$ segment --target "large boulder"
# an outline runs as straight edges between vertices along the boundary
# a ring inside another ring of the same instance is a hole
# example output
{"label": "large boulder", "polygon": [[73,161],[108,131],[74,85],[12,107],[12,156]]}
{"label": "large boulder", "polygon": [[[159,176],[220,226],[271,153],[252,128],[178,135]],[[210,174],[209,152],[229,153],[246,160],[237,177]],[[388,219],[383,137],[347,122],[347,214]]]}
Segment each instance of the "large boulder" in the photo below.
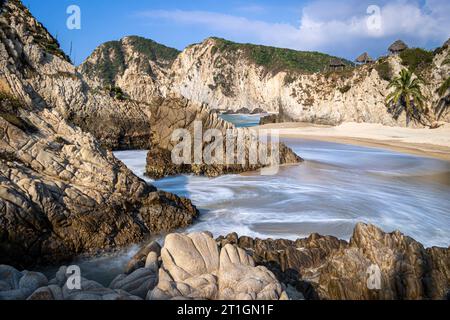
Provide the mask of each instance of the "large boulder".
{"label": "large boulder", "polygon": [[180,234],[171,234],[166,237],[164,246],[161,252],[162,265],[159,271],[159,281],[157,287],[148,294],[148,299],[235,299],[263,300],[270,299],[279,299],[285,295],[280,284],[272,273],[264,267],[255,267],[253,259],[242,250],[231,245],[226,245],[220,252],[216,242],[208,233],[193,233],[188,235]]}

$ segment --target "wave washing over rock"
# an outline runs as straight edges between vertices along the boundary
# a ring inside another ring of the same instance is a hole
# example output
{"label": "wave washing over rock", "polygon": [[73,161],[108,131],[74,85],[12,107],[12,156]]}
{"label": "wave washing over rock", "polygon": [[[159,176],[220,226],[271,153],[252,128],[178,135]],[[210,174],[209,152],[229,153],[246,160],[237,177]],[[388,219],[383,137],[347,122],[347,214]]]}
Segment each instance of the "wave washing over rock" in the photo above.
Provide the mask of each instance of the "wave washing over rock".
{"label": "wave washing over rock", "polygon": [[[59,300],[158,300],[162,299],[255,300],[304,299],[445,299],[450,292],[450,249],[436,247],[425,249],[421,244],[399,232],[385,233],[373,225],[357,224],[350,242],[331,237],[314,234],[305,239],[290,240],[254,239],[233,234],[214,240],[209,233],[167,234],[162,249],[157,242],[152,242],[142,248],[129,263],[124,274],[118,275],[107,288],[93,281],[82,278],[81,289],[69,290],[67,268],[62,266],[50,282],[43,274],[26,271],[20,272],[9,266],[0,266],[0,299]],[[374,265],[379,267],[379,288],[368,287],[368,270]]]}

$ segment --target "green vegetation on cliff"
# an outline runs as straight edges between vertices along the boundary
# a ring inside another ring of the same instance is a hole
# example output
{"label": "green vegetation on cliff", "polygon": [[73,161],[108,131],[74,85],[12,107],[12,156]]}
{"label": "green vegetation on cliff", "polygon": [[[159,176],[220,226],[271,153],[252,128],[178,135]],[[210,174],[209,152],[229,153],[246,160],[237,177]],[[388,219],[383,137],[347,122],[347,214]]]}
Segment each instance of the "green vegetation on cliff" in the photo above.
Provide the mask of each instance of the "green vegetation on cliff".
{"label": "green vegetation on cliff", "polygon": [[137,36],[128,37],[129,41],[136,51],[144,55],[153,61],[160,61],[162,60],[171,63],[176,59],[180,52],[179,50],[169,47],[163,45],[156,42],[155,41]]}
{"label": "green vegetation on cliff", "polygon": [[402,64],[408,67],[409,70],[415,73],[420,73],[424,70],[428,68],[432,64],[434,55],[432,51],[428,51],[420,48],[411,48],[407,49],[400,54],[400,58],[402,59]]}
{"label": "green vegetation on cliff", "polygon": [[392,67],[387,59],[383,58],[384,59],[380,59],[375,65],[375,69],[378,73],[381,79],[382,79],[386,81],[391,81],[393,77],[393,72]]}
{"label": "green vegetation on cliff", "polygon": [[[216,45],[213,50],[213,54],[217,52],[230,53],[242,51],[247,59],[259,66],[265,67],[268,72],[276,73],[280,71],[292,71],[312,73],[324,71],[328,69],[331,60],[337,58],[326,54],[317,52],[298,51],[290,49],[278,48],[274,47],[250,44],[242,44],[233,42],[219,38],[211,38],[215,40]],[[354,66],[350,61],[342,60],[347,66]]]}
{"label": "green vegetation on cliff", "polygon": [[[90,76],[96,76],[103,81],[105,85],[112,85],[117,75],[122,73],[127,67],[127,63],[125,57],[123,45],[124,45],[124,39],[117,41],[110,41],[103,44],[95,50],[91,57],[94,55],[100,57],[94,66],[87,60],[82,67],[84,73]],[[131,36],[126,38],[128,43],[132,47],[134,51],[139,53],[149,60],[157,63],[170,65],[176,58],[180,52],[176,49],[165,46],[151,40],[136,36]]]}

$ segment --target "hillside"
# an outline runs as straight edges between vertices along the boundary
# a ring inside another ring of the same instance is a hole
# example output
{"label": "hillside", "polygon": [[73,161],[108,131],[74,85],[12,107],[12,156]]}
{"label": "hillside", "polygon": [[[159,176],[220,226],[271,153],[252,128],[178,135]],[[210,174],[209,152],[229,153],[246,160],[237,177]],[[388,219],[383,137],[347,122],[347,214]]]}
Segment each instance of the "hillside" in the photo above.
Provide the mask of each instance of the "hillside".
{"label": "hillside", "polygon": [[147,74],[157,77],[158,73],[161,69],[168,69],[180,52],[176,49],[167,47],[151,40],[136,36],[130,36],[117,41],[111,41],[100,45],[80,67],[80,71],[88,78],[92,79],[96,78],[104,85],[114,85],[118,77],[124,73],[127,68],[132,64],[137,64],[140,71]]}
{"label": "hillside", "polygon": [[249,44],[242,44],[219,38],[209,38],[215,42],[215,44],[212,50],[212,54],[219,53],[223,55],[236,55],[244,58],[259,67],[263,67],[269,73],[275,74],[281,71],[286,71],[304,73],[311,73],[324,71],[328,70],[329,66],[331,60],[336,59],[340,60],[349,67],[353,66],[352,62],[343,59],[318,52],[299,51],[295,50],[268,46]]}
{"label": "hillside", "polygon": [[331,70],[327,67],[332,57],[318,53],[308,53],[260,46],[236,44],[222,39],[210,38],[203,42],[189,47],[181,53],[172,65],[172,74],[167,87],[191,100],[208,104],[212,109],[227,110],[237,110],[244,108],[251,110],[259,108],[269,111],[282,113],[282,120],[299,121],[335,125],[347,121],[376,123],[406,126],[404,113],[396,118],[386,108],[385,100],[389,92],[387,88],[390,80],[399,73],[402,68],[409,68],[425,80],[424,92],[430,112],[430,118],[448,121],[450,117],[448,110],[435,115],[435,107],[441,99],[435,92],[448,75],[448,65],[444,65],[443,61],[448,53],[448,45],[432,52],[416,48],[408,49],[399,56],[382,57],[373,64],[346,68],[342,70]]}

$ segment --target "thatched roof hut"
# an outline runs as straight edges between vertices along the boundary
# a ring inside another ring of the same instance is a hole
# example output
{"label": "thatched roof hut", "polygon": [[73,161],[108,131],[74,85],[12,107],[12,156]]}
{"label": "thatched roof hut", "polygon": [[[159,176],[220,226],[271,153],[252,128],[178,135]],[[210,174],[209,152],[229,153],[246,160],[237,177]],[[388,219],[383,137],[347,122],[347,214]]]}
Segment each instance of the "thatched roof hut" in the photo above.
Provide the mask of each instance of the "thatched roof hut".
{"label": "thatched roof hut", "polygon": [[373,62],[373,60],[369,55],[367,52],[365,52],[362,54],[358,57],[357,57],[355,61],[358,63],[360,63],[364,64]]}
{"label": "thatched roof hut", "polygon": [[330,60],[330,62],[329,66],[331,70],[336,70],[343,69],[341,70],[345,69],[346,65],[341,59],[334,58]]}
{"label": "thatched roof hut", "polygon": [[409,48],[408,47],[402,40],[398,40],[394,42],[388,49],[392,54],[396,54],[400,53],[405,50]]}

